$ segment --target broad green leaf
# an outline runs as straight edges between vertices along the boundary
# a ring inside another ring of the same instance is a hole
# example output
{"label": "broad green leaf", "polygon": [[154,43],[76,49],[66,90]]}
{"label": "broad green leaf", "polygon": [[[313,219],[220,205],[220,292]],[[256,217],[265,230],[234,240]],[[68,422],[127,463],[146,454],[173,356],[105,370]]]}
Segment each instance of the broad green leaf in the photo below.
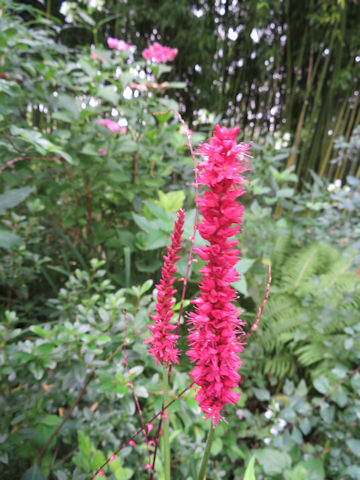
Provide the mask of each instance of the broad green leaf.
{"label": "broad green leaf", "polygon": [[323,394],[327,393],[327,392],[329,388],[329,382],[327,378],[323,376],[320,376],[315,379],[313,383],[314,386],[319,392]]}
{"label": "broad green leaf", "polygon": [[35,464],[27,470],[26,471],[21,477],[21,480],[46,480],[46,478],[44,474],[41,470],[37,463]]}
{"label": "broad green leaf", "polygon": [[266,448],[256,453],[256,457],[263,469],[265,474],[270,475],[275,475],[280,474],[287,468],[291,465],[291,458],[287,453],[283,452],[270,448]]}
{"label": "broad green leaf", "polygon": [[352,453],[358,457],[360,457],[360,440],[358,439],[352,438],[346,441],[346,442],[348,446]]}
{"label": "broad green leaf", "polygon": [[12,233],[2,229],[0,229],[0,248],[3,248],[9,250],[15,247],[20,245],[22,242],[22,238]]}
{"label": "broad green leaf", "polygon": [[22,91],[19,85],[15,82],[2,79],[0,79],[0,93],[2,92],[7,95],[12,97],[19,96],[22,92]]}
{"label": "broad green leaf", "polygon": [[215,438],[211,447],[211,453],[212,455],[216,455],[220,453],[221,452],[223,448],[223,444],[222,440],[218,437],[216,438]]}
{"label": "broad green leaf", "polygon": [[26,199],[33,191],[33,189],[29,187],[23,187],[23,188],[7,190],[6,192],[0,195],[0,213],[1,213],[8,209],[16,206]]}
{"label": "broad green leaf", "polygon": [[155,204],[159,205],[167,212],[172,213],[176,213],[183,205],[185,198],[185,194],[183,190],[173,191],[166,193],[159,190],[158,193],[159,200],[154,201]]}
{"label": "broad green leaf", "polygon": [[97,92],[97,95],[107,101],[115,105],[119,104],[120,96],[117,92],[117,91],[116,87],[112,85],[107,85],[109,86],[100,87]]}

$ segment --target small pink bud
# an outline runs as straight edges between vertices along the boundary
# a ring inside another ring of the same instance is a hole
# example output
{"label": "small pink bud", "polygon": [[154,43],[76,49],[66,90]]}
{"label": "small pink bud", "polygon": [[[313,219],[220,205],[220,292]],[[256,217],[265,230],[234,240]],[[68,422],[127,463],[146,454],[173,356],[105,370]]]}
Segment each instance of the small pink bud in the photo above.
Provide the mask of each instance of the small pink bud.
{"label": "small pink bud", "polygon": [[101,476],[105,476],[105,473],[101,470],[97,473]]}
{"label": "small pink bud", "polygon": [[164,413],[163,416],[163,418],[168,419],[169,419],[169,417],[167,413]]}
{"label": "small pink bud", "polygon": [[152,423],[148,423],[147,427],[148,429],[148,433],[150,433],[153,429],[153,424]]}
{"label": "small pink bud", "polygon": [[156,443],[152,440],[150,440],[150,442],[149,440],[147,444],[150,446],[150,445],[154,445]]}
{"label": "small pink bud", "polygon": [[147,469],[151,469],[151,465],[150,464],[146,464],[144,468],[146,470]]}
{"label": "small pink bud", "polygon": [[161,429],[159,432],[159,434],[160,436],[163,432]]}
{"label": "small pink bud", "polygon": [[131,387],[133,385],[132,382],[127,382],[126,385],[127,386]]}
{"label": "small pink bud", "polygon": [[194,386],[196,385],[192,386],[192,388],[196,393],[197,389],[197,388]]}
{"label": "small pink bud", "polygon": [[107,151],[106,151],[101,148],[99,148],[98,151],[100,153],[103,155],[107,155]]}
{"label": "small pink bud", "polygon": [[135,445],[136,447],[136,442],[134,440],[130,440],[128,443],[129,445],[134,447]]}
{"label": "small pink bud", "polygon": [[112,454],[110,458],[110,461],[114,461],[116,459],[116,455],[114,454]]}

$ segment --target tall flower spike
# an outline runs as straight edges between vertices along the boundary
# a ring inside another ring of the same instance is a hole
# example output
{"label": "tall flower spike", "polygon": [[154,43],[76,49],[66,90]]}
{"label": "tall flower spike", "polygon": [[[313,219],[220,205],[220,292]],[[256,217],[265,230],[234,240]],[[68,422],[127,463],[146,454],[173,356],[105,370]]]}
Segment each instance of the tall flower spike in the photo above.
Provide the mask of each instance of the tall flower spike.
{"label": "tall flower spike", "polygon": [[167,245],[167,255],[164,256],[164,264],[162,268],[160,282],[157,286],[158,291],[156,309],[156,315],[150,315],[155,324],[147,325],[153,335],[144,342],[149,344],[149,353],[155,357],[157,364],[162,363],[169,365],[172,363],[178,363],[178,356],[179,352],[176,347],[177,339],[179,335],[172,333],[178,327],[170,322],[174,313],[172,308],[175,303],[172,299],[177,290],[173,288],[173,284],[176,279],[174,275],[177,270],[174,264],[181,258],[177,255],[181,247],[182,237],[185,214],[184,210],[180,209],[177,214],[177,218],[174,227],[174,233],[170,235],[171,241],[171,246]]}
{"label": "tall flower spike", "polygon": [[194,251],[207,263],[200,271],[203,275],[200,287],[200,296],[191,302],[196,305],[195,312],[189,314],[190,333],[188,339],[190,348],[188,352],[191,362],[197,363],[190,374],[195,382],[200,388],[196,397],[207,419],[211,418],[215,426],[221,417],[220,412],[227,403],[234,404],[239,400],[240,394],[232,390],[238,386],[240,378],[238,370],[242,363],[238,355],[244,348],[236,336],[243,333],[242,327],[245,323],[239,321],[239,311],[233,304],[235,297],[235,291],[229,284],[238,280],[238,275],[234,267],[238,260],[239,250],[234,248],[238,242],[230,238],[240,231],[244,208],[235,200],[245,192],[242,186],[244,178],[241,174],[248,169],[246,157],[251,144],[236,144],[236,137],[240,128],[229,130],[216,124],[213,137],[199,148],[199,152],[206,160],[198,164],[199,172],[198,183],[207,187],[207,191],[198,201],[203,218],[199,225],[199,233],[209,244]]}

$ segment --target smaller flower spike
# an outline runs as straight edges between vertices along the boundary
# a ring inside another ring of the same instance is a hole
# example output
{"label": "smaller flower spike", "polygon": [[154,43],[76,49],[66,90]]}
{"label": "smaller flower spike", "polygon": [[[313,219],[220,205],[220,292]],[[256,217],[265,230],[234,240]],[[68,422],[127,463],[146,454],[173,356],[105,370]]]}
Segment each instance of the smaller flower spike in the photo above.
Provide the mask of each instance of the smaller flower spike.
{"label": "smaller flower spike", "polygon": [[172,298],[176,292],[172,285],[176,279],[174,275],[177,270],[174,265],[181,258],[177,255],[181,247],[182,237],[185,214],[184,210],[180,209],[177,214],[177,218],[174,227],[174,232],[170,237],[172,242],[171,246],[167,246],[167,255],[164,256],[164,265],[161,272],[162,273],[159,285],[157,285],[158,292],[156,310],[156,315],[150,315],[155,324],[147,325],[153,335],[144,342],[149,344],[149,353],[155,357],[157,364],[162,363],[169,365],[172,363],[178,363],[178,356],[179,352],[176,346],[177,339],[179,335],[172,333],[178,327],[170,322],[174,312],[172,308],[175,303]]}

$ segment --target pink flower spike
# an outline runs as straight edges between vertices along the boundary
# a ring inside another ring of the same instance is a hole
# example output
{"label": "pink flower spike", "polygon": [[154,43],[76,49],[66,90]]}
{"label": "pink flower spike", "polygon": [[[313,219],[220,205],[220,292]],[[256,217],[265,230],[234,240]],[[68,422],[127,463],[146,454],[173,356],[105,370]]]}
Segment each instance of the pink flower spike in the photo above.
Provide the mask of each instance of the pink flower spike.
{"label": "pink flower spike", "polygon": [[134,440],[130,440],[128,443],[129,445],[135,447],[136,446],[136,442]]}
{"label": "pink flower spike", "polygon": [[238,242],[231,237],[240,232],[244,207],[238,203],[237,198],[244,194],[243,184],[245,180],[242,173],[248,170],[247,161],[250,144],[236,144],[236,138],[240,128],[230,129],[216,125],[213,137],[199,148],[199,153],[205,158],[198,166],[199,173],[198,184],[207,187],[207,191],[197,200],[203,218],[198,227],[198,231],[207,244],[194,250],[206,264],[200,270],[203,276],[200,286],[200,296],[192,301],[195,306],[195,312],[189,313],[190,333],[188,337],[189,347],[187,354],[195,365],[190,375],[199,388],[195,397],[207,418],[211,418],[214,426],[223,418],[220,413],[226,404],[236,404],[241,395],[233,389],[238,387],[240,379],[238,372],[242,362],[237,355],[243,350],[243,345],[239,339],[243,333],[242,323],[239,318],[240,312],[233,303],[236,298],[236,292],[230,285],[238,280],[238,275],[234,267],[238,260],[239,250],[234,248]]}
{"label": "pink flower spike", "polygon": [[179,259],[178,253],[181,248],[182,237],[185,214],[184,210],[180,209],[177,214],[177,218],[174,227],[174,232],[171,236],[171,245],[167,247],[167,255],[164,256],[164,266],[162,266],[160,283],[156,286],[158,291],[157,295],[156,314],[150,316],[155,323],[148,325],[152,336],[144,341],[149,344],[149,354],[154,356],[157,364],[161,363],[168,365],[178,362],[179,351],[176,347],[177,339],[180,336],[172,332],[178,328],[171,321],[174,312],[172,308],[174,304],[173,297],[176,293],[176,289],[173,288],[173,284],[176,278],[174,274],[177,270],[174,265]]}
{"label": "pink flower spike", "polygon": [[101,476],[106,476],[106,474],[101,470],[97,473]]}
{"label": "pink flower spike", "polygon": [[162,418],[169,419],[169,417],[167,413],[165,413],[162,415],[164,417]]}
{"label": "pink flower spike", "polygon": [[105,156],[107,155],[107,151],[104,150],[100,148],[99,147],[98,152]]}
{"label": "pink flower spike", "polygon": [[110,461],[110,462],[115,460],[116,459],[116,455],[114,454],[112,454],[109,461]]}
{"label": "pink flower spike", "polygon": [[151,465],[150,464],[146,464],[144,468],[146,470],[147,469],[151,469]]}
{"label": "pink flower spike", "polygon": [[148,433],[150,433],[153,429],[153,424],[152,423],[148,423],[147,425]]}

